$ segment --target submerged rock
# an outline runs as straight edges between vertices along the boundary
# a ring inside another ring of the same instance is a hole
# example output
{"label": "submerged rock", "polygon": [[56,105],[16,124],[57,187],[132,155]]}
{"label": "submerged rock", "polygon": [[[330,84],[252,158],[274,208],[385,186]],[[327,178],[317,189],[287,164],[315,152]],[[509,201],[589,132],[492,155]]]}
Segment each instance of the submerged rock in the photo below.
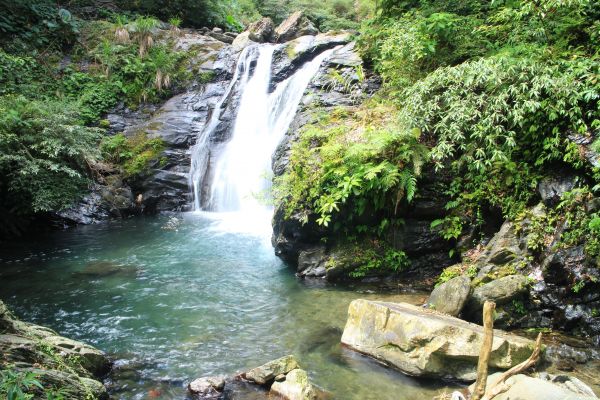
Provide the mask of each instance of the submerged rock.
{"label": "submerged rock", "polygon": [[313,400],[317,398],[317,392],[309,381],[306,371],[299,369],[293,369],[286,375],[284,380],[274,382],[271,388],[271,392],[288,400]]}
{"label": "submerged rock", "polygon": [[466,303],[471,291],[471,280],[465,276],[458,276],[436,287],[431,294],[427,302],[429,307],[439,312],[454,316],[458,316]]}
{"label": "submerged rock", "polygon": [[[456,318],[403,303],[390,303],[369,301],[360,299],[350,303],[348,318],[342,338],[342,343],[358,351],[376,358],[409,375],[428,377],[458,379],[472,382],[476,377],[476,367],[483,336],[483,327]],[[492,349],[489,366],[493,369],[507,369],[527,359],[533,350],[534,343],[530,340],[495,329]]]}
{"label": "submerged rock", "polygon": [[246,379],[261,385],[264,385],[274,380],[279,374],[285,374],[299,367],[294,355],[288,355],[272,361],[246,372],[243,376]]}
{"label": "submerged rock", "polygon": [[75,275],[83,276],[93,278],[102,278],[112,276],[135,277],[138,272],[136,266],[118,264],[111,261],[102,260],[98,261],[88,262],[82,270],[76,272]]}

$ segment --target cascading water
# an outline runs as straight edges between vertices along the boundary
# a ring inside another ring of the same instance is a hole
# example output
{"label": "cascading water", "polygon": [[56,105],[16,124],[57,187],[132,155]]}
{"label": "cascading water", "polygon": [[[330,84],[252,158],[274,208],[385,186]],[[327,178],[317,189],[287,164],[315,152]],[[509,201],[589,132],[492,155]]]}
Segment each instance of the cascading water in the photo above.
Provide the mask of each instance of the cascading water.
{"label": "cascading water", "polygon": [[[269,93],[274,45],[264,44],[246,48],[240,56],[233,80],[222,99],[217,105],[212,117],[192,153],[192,166],[190,176],[191,186],[193,190],[195,210],[200,210],[202,202],[208,210],[222,212],[238,212],[247,216],[259,216],[268,223],[269,218],[264,215],[272,210],[258,199],[270,188],[271,156],[292,122],[303,94],[309,82],[317,72],[322,61],[328,57],[334,49],[323,52],[302,67],[287,79],[279,83],[273,91]],[[200,187],[204,178],[208,157],[208,139],[218,123],[218,119],[225,100],[230,94],[238,79],[239,81],[240,101],[230,141],[226,145],[215,165],[211,188],[207,198],[202,201]],[[252,72],[250,66],[255,60],[256,64]]]}

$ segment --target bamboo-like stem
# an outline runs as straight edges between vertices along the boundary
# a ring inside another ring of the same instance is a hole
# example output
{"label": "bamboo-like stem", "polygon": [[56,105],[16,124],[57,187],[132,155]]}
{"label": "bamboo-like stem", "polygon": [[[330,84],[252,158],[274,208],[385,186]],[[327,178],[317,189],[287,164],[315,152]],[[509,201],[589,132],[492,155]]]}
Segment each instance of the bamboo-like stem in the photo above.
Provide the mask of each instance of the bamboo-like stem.
{"label": "bamboo-like stem", "polygon": [[512,376],[520,373],[535,365],[540,358],[541,350],[542,333],[540,332],[537,337],[534,349],[530,357],[526,360],[503,373],[498,380],[487,392],[480,400],[490,400],[509,389],[510,386],[506,385],[505,381]]}
{"label": "bamboo-like stem", "polygon": [[480,352],[477,369],[477,378],[473,392],[472,400],[480,400],[485,395],[486,389],[486,385],[488,374],[488,366],[493,343],[493,316],[496,304],[494,302],[486,301],[483,308],[483,318],[484,334],[482,346]]}

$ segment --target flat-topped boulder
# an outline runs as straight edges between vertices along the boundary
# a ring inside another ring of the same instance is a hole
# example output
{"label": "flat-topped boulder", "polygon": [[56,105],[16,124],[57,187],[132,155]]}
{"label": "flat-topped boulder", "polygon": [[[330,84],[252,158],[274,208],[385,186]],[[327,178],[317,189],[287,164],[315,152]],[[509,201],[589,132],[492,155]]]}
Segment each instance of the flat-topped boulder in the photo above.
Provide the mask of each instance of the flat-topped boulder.
{"label": "flat-topped boulder", "polygon": [[[370,301],[359,299],[352,302],[349,307],[348,318],[342,338],[342,343],[357,351],[373,357],[409,375],[438,378],[457,379],[468,381],[475,380],[477,362],[483,338],[483,327],[434,311],[403,303],[393,303]],[[490,369],[507,369],[527,359],[533,351],[534,345],[533,341],[495,329],[490,362]]]}

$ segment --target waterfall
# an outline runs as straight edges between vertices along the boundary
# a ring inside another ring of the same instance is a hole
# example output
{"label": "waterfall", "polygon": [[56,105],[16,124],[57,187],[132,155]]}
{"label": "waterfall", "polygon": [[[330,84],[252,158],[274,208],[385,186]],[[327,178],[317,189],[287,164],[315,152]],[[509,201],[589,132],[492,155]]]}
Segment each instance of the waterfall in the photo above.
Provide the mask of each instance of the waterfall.
{"label": "waterfall", "polygon": [[[221,100],[217,104],[210,119],[192,151],[192,167],[190,173],[190,182],[193,192],[195,210],[200,210],[202,203],[207,210],[221,212],[240,212],[247,215],[269,211],[269,207],[259,200],[270,188],[271,158],[277,146],[287,131],[296,113],[303,94],[311,79],[317,72],[321,63],[333,50],[324,51],[312,60],[306,63],[291,76],[278,84],[273,91],[269,92],[273,56],[276,46],[269,44],[248,46],[240,55],[233,79]],[[218,124],[224,103],[236,84],[240,99],[230,139],[225,145],[212,169],[210,190],[202,200],[201,190],[208,161],[209,139]]]}

